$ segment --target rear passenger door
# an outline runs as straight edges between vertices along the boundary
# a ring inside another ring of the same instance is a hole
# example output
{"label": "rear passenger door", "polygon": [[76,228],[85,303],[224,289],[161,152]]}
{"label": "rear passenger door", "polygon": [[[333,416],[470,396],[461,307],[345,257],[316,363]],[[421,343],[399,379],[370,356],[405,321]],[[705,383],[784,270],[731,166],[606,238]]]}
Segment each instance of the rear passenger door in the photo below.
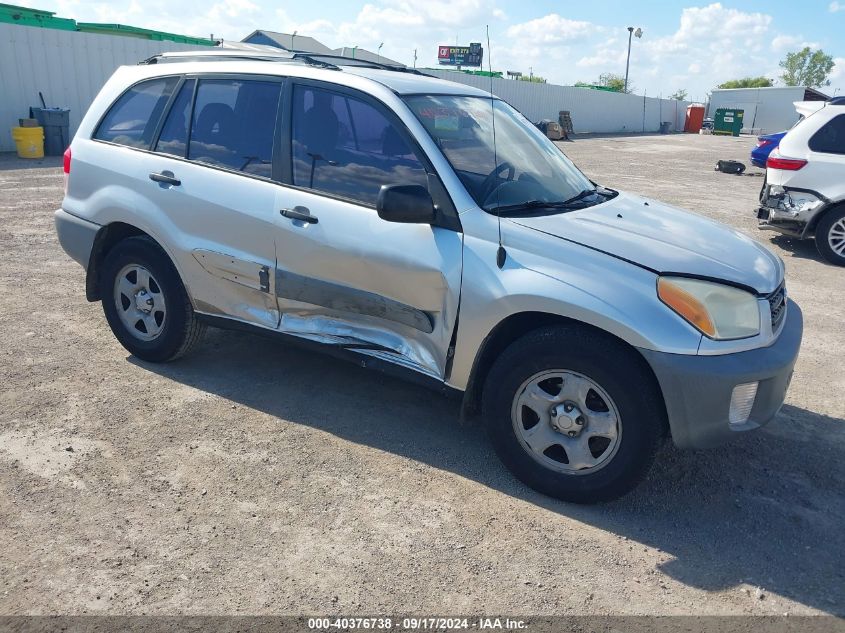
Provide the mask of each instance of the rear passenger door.
{"label": "rear passenger door", "polygon": [[450,227],[384,222],[374,208],[381,185],[416,184],[428,187],[440,209],[454,214],[448,195],[427,160],[398,117],[374,98],[337,86],[294,79],[288,89],[283,146],[283,186],[277,193],[276,232],[277,265],[276,287],[283,331],[355,348],[439,378],[445,377],[451,338],[456,322],[462,266],[462,233],[456,216]]}
{"label": "rear passenger door", "polygon": [[273,152],[277,142],[276,126],[283,83],[279,77],[187,76],[173,99],[144,167],[147,192],[165,212],[169,224],[167,238],[175,244],[174,252],[197,311],[208,314],[230,317],[267,327],[277,328],[279,315],[271,284],[275,262],[274,227],[275,203],[278,185],[273,181]]}

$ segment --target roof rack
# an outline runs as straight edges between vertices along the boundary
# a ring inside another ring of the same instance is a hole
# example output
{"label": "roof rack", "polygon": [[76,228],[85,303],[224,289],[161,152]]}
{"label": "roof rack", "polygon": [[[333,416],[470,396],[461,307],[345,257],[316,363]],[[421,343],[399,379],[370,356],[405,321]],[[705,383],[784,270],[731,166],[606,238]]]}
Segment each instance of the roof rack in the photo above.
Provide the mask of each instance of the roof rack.
{"label": "roof rack", "polygon": [[277,52],[229,49],[209,51],[187,51],[162,53],[150,57],[140,62],[140,64],[149,64],[206,61],[261,61],[283,63],[299,63],[334,70],[341,70],[343,66],[350,67],[370,68],[426,76],[430,76],[416,69],[355,58],[324,54],[317,54],[304,51],[291,51],[281,50]]}

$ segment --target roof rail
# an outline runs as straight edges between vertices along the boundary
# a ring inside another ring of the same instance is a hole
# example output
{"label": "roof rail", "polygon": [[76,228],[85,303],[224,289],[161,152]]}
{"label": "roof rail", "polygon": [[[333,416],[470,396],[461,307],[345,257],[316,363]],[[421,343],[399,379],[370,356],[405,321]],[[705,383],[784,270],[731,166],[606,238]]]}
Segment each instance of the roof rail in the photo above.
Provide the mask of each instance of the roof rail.
{"label": "roof rail", "polygon": [[845,96],[838,96],[830,99],[828,102],[829,105],[845,105]]}
{"label": "roof rail", "polygon": [[318,54],[305,51],[292,51],[280,50],[278,52],[229,49],[170,52],[157,54],[138,63],[144,65],[164,63],[207,61],[259,61],[289,63],[299,63],[334,70],[341,70],[343,66],[353,67],[370,68],[428,76],[430,76],[416,69],[366,60],[326,54]]}

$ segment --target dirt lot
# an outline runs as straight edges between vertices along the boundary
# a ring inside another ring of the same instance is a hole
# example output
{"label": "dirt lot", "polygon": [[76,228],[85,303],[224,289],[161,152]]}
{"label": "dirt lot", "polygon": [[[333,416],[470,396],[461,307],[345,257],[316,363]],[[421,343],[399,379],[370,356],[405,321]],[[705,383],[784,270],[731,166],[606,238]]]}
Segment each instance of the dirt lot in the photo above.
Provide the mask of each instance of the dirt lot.
{"label": "dirt lot", "polygon": [[845,271],[820,262],[812,243],[797,243],[758,232],[752,214],[761,175],[727,176],[711,170],[717,158],[746,158],[753,140],[694,136],[583,138],[561,146],[592,178],[606,185],[652,196],[731,224],[780,254],[787,263],[789,291],[805,310],[805,342],[785,408],[771,426],[730,446],[705,452],[681,452],[667,445],[646,483],[620,502],[582,508],[544,498],[515,481],[495,458],[480,427],[457,425],[458,405],[414,386],[245,334],[213,331],[197,354],[175,364],[155,367],[128,356],[112,337],[98,304],[85,303],[82,270],[62,253],[53,230],[52,210],[60,204],[62,181],[59,160],[32,163],[0,156],[0,324],[5,340],[0,352],[0,614],[103,613],[139,614],[324,613],[686,614],[845,614],[845,376],[843,372]]}

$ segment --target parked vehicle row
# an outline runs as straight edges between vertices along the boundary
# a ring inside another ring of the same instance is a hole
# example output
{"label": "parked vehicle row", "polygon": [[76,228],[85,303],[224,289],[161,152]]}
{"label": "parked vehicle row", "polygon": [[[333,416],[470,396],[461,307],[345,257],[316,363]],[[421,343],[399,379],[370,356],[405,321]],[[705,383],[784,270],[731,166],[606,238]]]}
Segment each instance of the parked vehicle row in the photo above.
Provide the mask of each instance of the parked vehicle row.
{"label": "parked vehicle row", "polygon": [[463,399],[464,412],[479,412],[499,456],[518,478],[545,494],[581,503],[623,495],[642,479],[666,435],[683,448],[708,448],[768,423],[783,403],[802,337],[802,311],[787,297],[783,262],[766,248],[731,228],[652,200],[594,184],[538,129],[505,102],[474,88],[368,62],[293,54],[265,54],[170,53],[116,72],[89,109],[65,157],[66,195],[55,219],[63,248],[86,269],[86,298],[101,302],[110,327],[125,349],[147,362],[175,360],[198,342],[206,325],[243,328],[311,344],[364,365],[405,375]]}

